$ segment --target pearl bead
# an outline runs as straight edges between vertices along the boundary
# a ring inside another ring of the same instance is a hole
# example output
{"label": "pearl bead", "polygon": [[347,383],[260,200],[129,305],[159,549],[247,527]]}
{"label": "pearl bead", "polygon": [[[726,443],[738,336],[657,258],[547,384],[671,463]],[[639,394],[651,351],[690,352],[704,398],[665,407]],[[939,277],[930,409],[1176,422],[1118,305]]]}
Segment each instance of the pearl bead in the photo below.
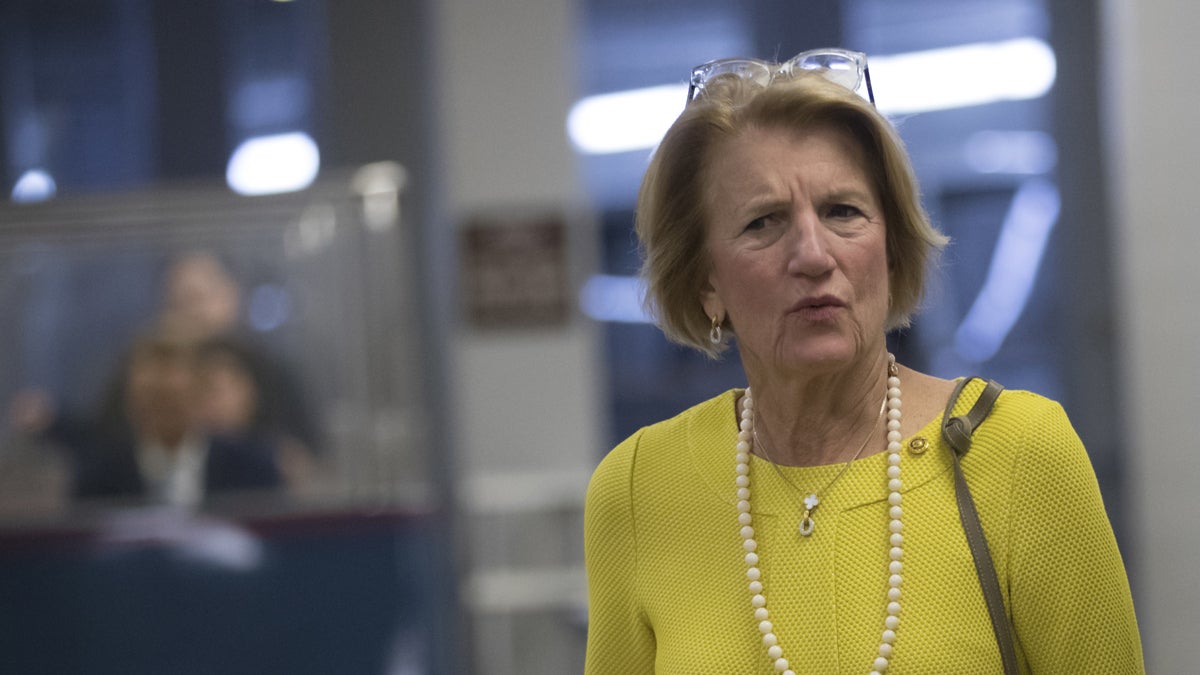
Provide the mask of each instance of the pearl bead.
{"label": "pearl bead", "polygon": [[775,662],[775,669],[781,673],[787,671],[789,668],[789,663],[787,659],[783,658],[778,658]]}
{"label": "pearl bead", "polygon": [[763,635],[762,641],[765,647],[771,647],[777,644],[778,640],[776,635],[772,632]]}
{"label": "pearl bead", "polygon": [[898,547],[892,547],[889,553],[892,560],[901,560],[903,556],[903,552],[902,548]]}
{"label": "pearl bead", "polygon": [[888,410],[887,415],[889,419],[900,420],[901,418],[901,411],[897,408],[892,408]]}
{"label": "pearl bead", "polygon": [[756,566],[758,563],[758,556],[755,552],[750,552],[745,555],[745,560],[748,566]]}
{"label": "pearl bead", "polygon": [[749,500],[739,500],[737,506],[739,512],[748,513],[751,509],[751,505]]}
{"label": "pearl bead", "polygon": [[768,648],[768,656],[772,659],[778,659],[782,657],[782,649],[779,645],[774,645]]}
{"label": "pearl bead", "polygon": [[746,418],[741,420],[739,425],[741,430],[745,431],[749,431],[753,428],[753,423],[750,419]]}
{"label": "pearl bead", "polygon": [[903,527],[903,522],[898,519],[892,519],[889,524],[889,530],[893,533],[898,533],[902,531]]}
{"label": "pearl bead", "polygon": [[740,475],[748,475],[749,471],[749,467],[748,464],[743,462],[744,463],[738,463],[735,468],[736,473]]}
{"label": "pearl bead", "polygon": [[894,650],[892,645],[888,643],[884,643],[880,645],[878,652],[884,658],[889,658],[893,655]]}
{"label": "pearl bead", "polygon": [[749,480],[748,476],[744,475],[738,475],[735,480],[736,485],[739,487],[745,487],[749,486]]}
{"label": "pearl bead", "polygon": [[900,612],[901,608],[901,604],[895,601],[890,601],[887,606],[887,613],[891,616],[898,616]]}
{"label": "pearl bead", "polygon": [[751,601],[752,605],[756,608],[760,608],[765,606],[766,602],[765,597],[761,594],[757,594],[752,597]]}
{"label": "pearl bead", "polygon": [[901,461],[901,455],[898,453],[892,452],[894,453],[889,453],[887,460],[890,465],[895,466],[899,466]]}
{"label": "pearl bead", "polygon": [[746,574],[748,579],[755,581],[760,580],[761,573],[758,567],[749,567]]}
{"label": "pearl bead", "polygon": [[900,477],[901,473],[900,467],[897,465],[890,465],[887,469],[887,476],[891,479],[897,479]]}
{"label": "pearl bead", "polygon": [[890,542],[893,547],[902,547],[903,543],[903,535],[897,533],[893,533],[890,537]]}
{"label": "pearl bead", "polygon": [[743,451],[736,454],[735,459],[738,464],[746,464],[750,461],[748,453]]}
{"label": "pearl bead", "polygon": [[897,520],[901,519],[903,514],[902,508],[899,506],[892,506],[889,510],[889,514],[892,519]]}
{"label": "pearl bead", "polygon": [[892,574],[889,578],[889,586],[895,588],[899,588],[902,584],[902,576],[899,574]]}
{"label": "pearl bead", "polygon": [[754,537],[754,528],[748,525],[747,526],[742,527],[740,533],[743,539],[750,540]]}
{"label": "pearl bead", "polygon": [[789,668],[789,669],[784,671],[783,675],[796,675],[794,671]]}
{"label": "pearl bead", "polygon": [[756,579],[749,584],[748,588],[751,593],[760,594],[763,590],[763,586],[761,582]]}
{"label": "pearl bead", "polygon": [[884,644],[891,644],[895,642],[896,636],[895,631],[891,629],[885,629],[882,634],[882,640]]}
{"label": "pearl bead", "polygon": [[898,575],[902,573],[903,567],[903,563],[900,561],[892,561],[889,565],[889,571],[894,575]]}
{"label": "pearl bead", "polygon": [[894,631],[898,628],[899,624],[899,617],[894,615],[890,615],[885,618],[885,626],[890,630]]}
{"label": "pearl bead", "polygon": [[764,607],[761,607],[755,610],[755,618],[760,621],[764,621],[768,618],[769,614],[768,610]]}
{"label": "pearl bead", "polygon": [[902,487],[902,482],[897,478],[890,478],[888,485],[888,489],[893,492],[899,492]]}
{"label": "pearl bead", "polygon": [[757,547],[757,542],[753,539],[746,539],[743,543],[743,548],[748,552],[752,552],[756,551]]}
{"label": "pearl bead", "polygon": [[760,622],[758,627],[761,633],[765,634],[773,632],[773,625],[769,620],[765,620]]}
{"label": "pearl bead", "polygon": [[887,434],[887,442],[899,442],[903,439],[902,435],[899,430],[889,430]]}
{"label": "pearl bead", "polygon": [[893,587],[889,589],[887,596],[890,601],[894,602],[898,602],[901,598],[901,590],[897,587]]}
{"label": "pearl bead", "polygon": [[878,671],[882,673],[887,670],[888,664],[888,659],[881,657],[877,657],[874,662],[874,668]]}
{"label": "pearl bead", "polygon": [[898,492],[893,491],[889,494],[888,499],[889,503],[894,506],[899,506],[902,502],[902,495]]}
{"label": "pearl bead", "polygon": [[752,521],[752,515],[748,512],[741,512],[738,517],[739,523],[745,525],[749,525]]}

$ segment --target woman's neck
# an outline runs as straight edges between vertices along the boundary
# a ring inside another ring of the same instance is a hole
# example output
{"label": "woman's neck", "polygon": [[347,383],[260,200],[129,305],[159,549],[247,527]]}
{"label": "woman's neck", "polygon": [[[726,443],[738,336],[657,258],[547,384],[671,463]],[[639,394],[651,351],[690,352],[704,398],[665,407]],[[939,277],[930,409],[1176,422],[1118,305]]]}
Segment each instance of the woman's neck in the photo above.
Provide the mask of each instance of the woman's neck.
{"label": "woman's neck", "polygon": [[[887,375],[887,354],[884,350],[878,357],[863,360],[844,369],[814,374],[805,378],[786,377],[768,370],[758,374],[747,368],[755,401],[755,429],[771,460],[783,465],[812,466],[848,461],[876,433],[882,438],[884,429],[879,411],[885,396]],[[867,447],[862,454],[869,455],[883,449],[882,442],[877,450]]]}

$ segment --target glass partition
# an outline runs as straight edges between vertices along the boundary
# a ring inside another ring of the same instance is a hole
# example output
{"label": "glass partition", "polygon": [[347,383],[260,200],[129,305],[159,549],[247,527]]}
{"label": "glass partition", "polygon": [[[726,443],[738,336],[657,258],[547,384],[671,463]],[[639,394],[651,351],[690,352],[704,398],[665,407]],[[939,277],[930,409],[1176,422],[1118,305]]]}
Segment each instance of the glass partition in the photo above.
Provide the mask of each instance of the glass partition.
{"label": "glass partition", "polygon": [[0,303],[7,319],[0,324],[0,479],[7,514],[53,516],[86,504],[164,503],[189,506],[269,509],[380,502],[422,508],[430,505],[432,470],[423,451],[423,363],[415,316],[414,254],[398,208],[404,170],[389,163],[326,179],[307,191],[267,197],[237,197],[222,186],[176,189],[7,208],[0,212]]}

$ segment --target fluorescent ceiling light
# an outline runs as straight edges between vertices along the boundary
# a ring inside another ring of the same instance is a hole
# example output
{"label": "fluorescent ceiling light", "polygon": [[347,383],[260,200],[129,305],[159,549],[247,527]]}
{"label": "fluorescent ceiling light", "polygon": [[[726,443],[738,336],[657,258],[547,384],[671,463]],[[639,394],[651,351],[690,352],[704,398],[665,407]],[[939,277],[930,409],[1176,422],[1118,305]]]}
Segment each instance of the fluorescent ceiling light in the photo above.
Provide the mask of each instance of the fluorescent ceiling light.
{"label": "fluorescent ceiling light", "polygon": [[1009,210],[1003,223],[984,284],[962,323],[957,329],[954,341],[955,351],[968,362],[981,363],[993,357],[1023,312],[1034,287],[1040,262],[1060,211],[1060,196],[1054,184],[1042,179],[1030,179],[1021,185],[1015,193]]}
{"label": "fluorescent ceiling light", "polygon": [[243,195],[260,195],[296,191],[309,186],[318,174],[320,162],[318,147],[311,137],[301,131],[282,134],[254,137],[242,142],[231,155],[226,172],[227,184],[236,192]]}
{"label": "fluorescent ceiling light", "polygon": [[[1056,78],[1056,60],[1052,49],[1043,41],[1032,37],[999,42],[975,44],[888,56],[869,57],[875,96],[880,111],[889,115],[900,115],[1040,97],[1050,89]],[[605,154],[653,148],[683,109],[688,87],[684,85],[667,85],[587,97],[577,102],[568,115],[568,135],[577,149],[584,154]]]}
{"label": "fluorescent ceiling light", "polygon": [[1053,137],[1046,132],[1022,130],[986,130],[974,133],[966,141],[963,147],[963,157],[968,166],[980,173],[998,173],[1036,175],[1046,174],[1055,167],[1057,160],[1057,148]]}
{"label": "fluorescent ceiling light", "polygon": [[1043,41],[1032,37],[1001,42],[973,44],[869,59],[876,101],[884,114],[909,114],[979,105],[1009,100],[1021,100],[1037,98],[1048,92],[1056,78],[1056,60],[1052,49]]}
{"label": "fluorescent ceiling light", "polygon": [[14,202],[23,203],[31,203],[49,200],[55,196],[57,187],[53,176],[43,169],[32,169],[26,171],[18,178],[11,192],[11,198]]}
{"label": "fluorescent ceiling light", "polygon": [[641,280],[635,277],[606,275],[594,275],[586,282],[580,294],[580,302],[582,311],[591,318],[600,321],[631,323],[648,323],[652,321],[643,308],[644,288]]}
{"label": "fluorescent ceiling light", "polygon": [[657,145],[666,131],[682,110],[687,94],[687,86],[667,85],[586,97],[575,104],[569,113],[567,123],[569,136],[580,151],[589,154],[606,154],[651,148]]}

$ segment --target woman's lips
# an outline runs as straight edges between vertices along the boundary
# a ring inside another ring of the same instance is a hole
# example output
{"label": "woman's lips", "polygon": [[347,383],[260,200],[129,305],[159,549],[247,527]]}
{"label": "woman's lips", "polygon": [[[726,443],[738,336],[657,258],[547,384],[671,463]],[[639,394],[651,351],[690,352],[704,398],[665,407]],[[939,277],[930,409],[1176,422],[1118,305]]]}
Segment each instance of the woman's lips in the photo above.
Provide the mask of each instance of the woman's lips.
{"label": "woman's lips", "polygon": [[835,296],[828,295],[805,298],[794,305],[791,312],[809,320],[815,321],[828,320],[833,318],[845,308],[845,303]]}

